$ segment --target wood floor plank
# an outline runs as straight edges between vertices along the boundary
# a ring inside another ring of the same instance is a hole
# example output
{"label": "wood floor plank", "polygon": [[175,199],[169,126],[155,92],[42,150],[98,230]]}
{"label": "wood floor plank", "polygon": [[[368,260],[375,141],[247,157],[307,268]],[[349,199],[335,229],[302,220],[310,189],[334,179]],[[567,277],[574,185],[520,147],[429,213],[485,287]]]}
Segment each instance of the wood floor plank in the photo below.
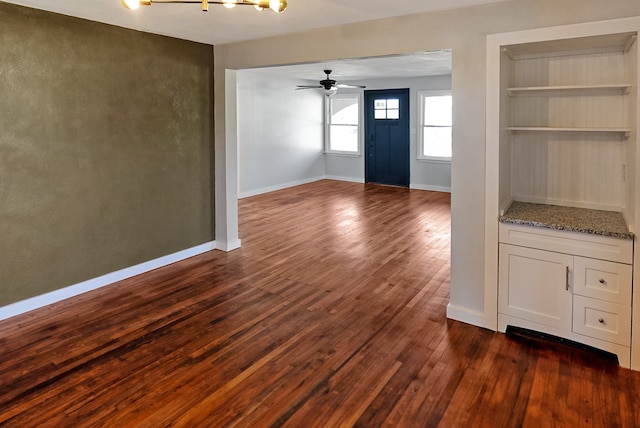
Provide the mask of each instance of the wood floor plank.
{"label": "wood floor plank", "polygon": [[608,359],[559,344],[509,336],[445,319],[449,295],[450,196],[443,193],[324,180],[239,201],[242,248],[229,253],[214,251],[0,322],[0,427],[158,427],[165,426],[214,427],[455,427],[640,426],[640,373],[619,368]]}

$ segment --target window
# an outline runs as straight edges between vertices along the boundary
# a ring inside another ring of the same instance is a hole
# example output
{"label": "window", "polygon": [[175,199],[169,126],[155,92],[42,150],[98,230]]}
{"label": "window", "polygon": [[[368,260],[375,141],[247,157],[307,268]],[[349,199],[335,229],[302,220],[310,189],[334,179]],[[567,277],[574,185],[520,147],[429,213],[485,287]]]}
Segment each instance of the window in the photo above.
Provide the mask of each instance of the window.
{"label": "window", "polygon": [[395,98],[391,99],[375,99],[374,104],[374,118],[377,120],[395,120],[399,119],[399,99]]}
{"label": "window", "polygon": [[326,97],[325,149],[327,153],[349,154],[360,155],[360,94],[338,94],[331,97]]}
{"label": "window", "polygon": [[426,92],[419,92],[420,129],[419,138],[418,158],[431,160],[450,161],[452,154],[452,97],[450,91],[430,91]]}

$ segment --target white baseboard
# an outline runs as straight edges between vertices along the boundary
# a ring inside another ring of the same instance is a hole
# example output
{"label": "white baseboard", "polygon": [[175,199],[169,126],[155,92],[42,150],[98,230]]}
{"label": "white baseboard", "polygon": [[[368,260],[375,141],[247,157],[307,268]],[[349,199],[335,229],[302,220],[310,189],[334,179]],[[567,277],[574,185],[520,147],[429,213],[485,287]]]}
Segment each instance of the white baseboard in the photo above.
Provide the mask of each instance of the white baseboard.
{"label": "white baseboard", "polygon": [[217,241],[216,248],[217,249],[222,251],[229,252],[241,247],[241,241],[242,240],[238,239],[231,242]]}
{"label": "white baseboard", "polygon": [[480,327],[486,328],[485,323],[485,318],[484,313],[457,306],[451,305],[450,302],[447,306],[447,318],[473,325]]}
{"label": "white baseboard", "polygon": [[[271,192],[284,189],[325,179],[357,183],[365,183],[364,178],[350,177],[344,176],[326,175],[324,176],[316,177],[307,179],[284,183],[268,187],[241,192],[239,194],[239,199],[241,199]],[[439,192],[451,193],[451,188],[449,187],[415,184],[410,184],[411,189],[432,191]]]}
{"label": "white baseboard", "polygon": [[341,176],[327,175],[323,178],[333,180],[349,182],[358,183],[364,183],[364,178],[351,177]]}
{"label": "white baseboard", "polygon": [[272,186],[256,189],[240,192],[238,198],[241,199],[262,194],[284,189],[321,180],[325,178],[324,176],[317,176],[319,177],[314,177],[280,184]]}
{"label": "white baseboard", "polygon": [[441,192],[447,193],[451,193],[451,188],[449,187],[437,186],[428,185],[416,184],[410,184],[410,189],[423,190]]}
{"label": "white baseboard", "polygon": [[88,280],[50,292],[7,305],[0,308],[0,320],[2,320],[46,306],[113,283],[171,264],[212,250],[217,249],[216,241],[212,241],[197,246],[164,256]]}

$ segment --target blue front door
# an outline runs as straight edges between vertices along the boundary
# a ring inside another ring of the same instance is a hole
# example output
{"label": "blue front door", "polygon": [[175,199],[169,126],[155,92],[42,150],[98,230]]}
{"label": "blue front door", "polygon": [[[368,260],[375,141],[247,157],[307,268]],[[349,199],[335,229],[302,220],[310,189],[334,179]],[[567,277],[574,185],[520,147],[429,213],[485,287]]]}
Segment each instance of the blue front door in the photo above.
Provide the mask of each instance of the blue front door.
{"label": "blue front door", "polygon": [[394,89],[392,90],[373,90],[365,91],[365,166],[366,182],[409,187],[409,146],[409,89]]}

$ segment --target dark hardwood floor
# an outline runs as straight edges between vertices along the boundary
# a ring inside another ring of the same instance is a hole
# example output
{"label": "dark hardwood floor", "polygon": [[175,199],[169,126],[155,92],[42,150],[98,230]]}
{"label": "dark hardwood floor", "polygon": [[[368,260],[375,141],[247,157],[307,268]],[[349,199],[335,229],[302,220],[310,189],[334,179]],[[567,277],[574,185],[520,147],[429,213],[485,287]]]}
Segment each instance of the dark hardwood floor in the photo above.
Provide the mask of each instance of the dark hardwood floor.
{"label": "dark hardwood floor", "polygon": [[619,368],[608,359],[557,344],[504,335],[446,319],[445,310],[449,297],[449,194],[329,181],[322,181],[240,201],[242,248],[230,253],[214,251],[0,323],[0,426],[15,427],[351,427],[640,427],[640,373]]}

